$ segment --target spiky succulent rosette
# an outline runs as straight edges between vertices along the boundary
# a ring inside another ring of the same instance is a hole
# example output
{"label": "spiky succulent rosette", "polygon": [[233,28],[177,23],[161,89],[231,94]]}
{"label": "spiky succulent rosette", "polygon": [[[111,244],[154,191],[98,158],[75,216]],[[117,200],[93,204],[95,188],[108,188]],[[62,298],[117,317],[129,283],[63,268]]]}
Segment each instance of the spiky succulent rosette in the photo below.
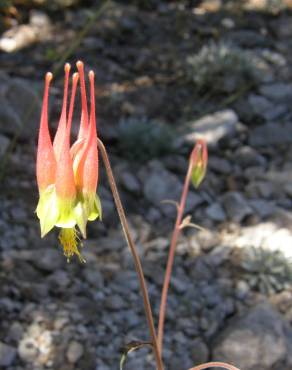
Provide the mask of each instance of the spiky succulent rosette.
{"label": "spiky succulent rosette", "polygon": [[[83,62],[77,62],[78,73],[74,73],[72,77],[72,85],[69,111],[67,115],[68,86],[69,84],[70,66],[67,62],[65,66],[65,72],[64,95],[61,115],[53,143],[50,138],[48,119],[48,100],[50,84],[52,77],[52,73],[47,73],[45,80],[45,87],[41,117],[38,143],[36,173],[39,192],[39,200],[36,211],[38,217],[40,221],[41,233],[42,238],[55,226],[61,228],[59,239],[64,249],[65,256],[69,259],[75,254],[84,262],[78,248],[79,240],[79,234],[76,228],[76,224],[85,239],[87,221],[92,221],[101,217],[101,204],[96,192],[98,180],[98,155],[95,110],[94,71],[89,71],[90,91],[90,117],[88,113]],[[78,137],[74,144],[70,147],[70,136],[77,85],[80,78],[81,100],[82,104],[80,125]]]}

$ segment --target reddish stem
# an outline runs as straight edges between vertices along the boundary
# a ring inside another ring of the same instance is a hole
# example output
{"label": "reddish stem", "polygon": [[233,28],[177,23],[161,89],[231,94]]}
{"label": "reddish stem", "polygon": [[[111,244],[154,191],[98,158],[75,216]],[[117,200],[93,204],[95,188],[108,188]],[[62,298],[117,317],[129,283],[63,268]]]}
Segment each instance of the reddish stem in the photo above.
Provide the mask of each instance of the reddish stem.
{"label": "reddish stem", "polygon": [[202,364],[194,367],[188,370],[202,370],[207,369],[211,367],[217,367],[229,370],[241,370],[232,365],[220,362],[210,362],[208,363]]}
{"label": "reddish stem", "polygon": [[158,334],[157,338],[158,340],[159,352],[162,353],[165,316],[167,300],[168,289],[169,287],[172,270],[174,259],[175,251],[177,243],[178,238],[180,234],[181,228],[180,228],[185,207],[188,191],[192,173],[193,165],[193,160],[191,156],[187,173],[184,184],[180,202],[178,208],[176,221],[171,240],[169,253],[163,286],[160,306],[159,317]]}

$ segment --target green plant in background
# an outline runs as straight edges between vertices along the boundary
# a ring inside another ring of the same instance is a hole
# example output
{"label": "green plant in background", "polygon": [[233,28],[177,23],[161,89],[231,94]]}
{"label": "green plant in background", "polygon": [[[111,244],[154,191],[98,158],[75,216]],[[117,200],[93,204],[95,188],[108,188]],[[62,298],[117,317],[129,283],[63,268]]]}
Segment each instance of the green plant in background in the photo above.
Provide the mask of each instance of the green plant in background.
{"label": "green plant in background", "polygon": [[58,51],[54,48],[52,47],[48,47],[45,51],[45,59],[48,61],[53,62],[57,60],[59,56],[59,55]]}
{"label": "green plant in background", "polygon": [[150,120],[144,117],[138,118],[133,117],[133,118],[124,119],[120,121],[118,130],[119,132],[119,148],[121,151],[128,159],[142,162],[168,154],[174,151],[174,133],[168,126],[159,122]]}
{"label": "green plant in background", "polygon": [[243,89],[254,86],[258,81],[258,70],[250,52],[230,44],[221,42],[217,43],[212,42],[207,45],[202,47],[200,51],[195,55],[188,57],[187,62],[187,79],[192,82],[199,93],[220,94],[234,93]]}
{"label": "green plant in background", "polygon": [[286,287],[291,285],[292,281],[292,261],[288,259],[281,251],[273,251],[262,248],[250,247],[245,249],[241,265],[245,272],[246,277],[249,281],[249,285],[265,294],[270,294],[281,291]]}

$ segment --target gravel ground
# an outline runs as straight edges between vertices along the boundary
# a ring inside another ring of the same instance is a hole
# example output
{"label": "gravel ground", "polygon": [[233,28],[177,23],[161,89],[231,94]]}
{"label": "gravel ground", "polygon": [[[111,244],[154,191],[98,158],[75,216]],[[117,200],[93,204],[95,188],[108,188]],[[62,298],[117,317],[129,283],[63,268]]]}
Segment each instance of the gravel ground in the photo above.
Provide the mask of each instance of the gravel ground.
{"label": "gravel ground", "polygon": [[[238,6],[231,1],[218,8],[220,1],[203,1],[191,6],[186,2],[141,2],[140,9],[134,1],[114,3],[90,29],[68,60],[73,63],[80,58],[96,72],[99,133],[108,148],[130,224],[142,261],[156,320],[158,314],[161,288],[172,226],[175,220],[175,207],[160,201],[167,199],[178,201],[187,167],[187,158],[194,141],[200,136],[206,137],[209,148],[209,165],[206,179],[198,191],[191,189],[185,213],[206,230],[184,229],[179,241],[169,296],[166,326],[164,360],[168,370],[186,369],[208,360],[227,361],[245,370],[289,370],[292,366],[292,264],[292,212],[291,160],[292,156],[292,75],[291,64],[292,16],[289,10],[289,1],[278,2],[286,9],[252,8],[254,0]],[[90,223],[82,251],[88,263],[80,264],[77,259],[67,263],[58,244],[56,232],[41,240],[35,210],[37,199],[34,164],[43,76],[46,70],[54,70],[67,48],[74,40],[99,2],[88,1],[88,5],[57,9],[20,7],[18,24],[10,23],[0,38],[0,156],[1,166],[0,221],[0,368],[7,370],[108,370],[117,368],[121,357],[121,348],[132,340],[149,340],[140,292],[131,257],[123,237],[102,166],[98,191],[104,211],[103,222]],[[129,356],[124,369],[154,369],[154,362],[150,349],[144,348]],[[56,126],[62,97],[62,76],[57,74],[51,98],[51,125]],[[24,25],[28,31],[21,30],[21,44],[17,33]],[[136,129],[139,123],[147,128],[144,132]],[[121,127],[127,124],[129,129],[123,132]]]}

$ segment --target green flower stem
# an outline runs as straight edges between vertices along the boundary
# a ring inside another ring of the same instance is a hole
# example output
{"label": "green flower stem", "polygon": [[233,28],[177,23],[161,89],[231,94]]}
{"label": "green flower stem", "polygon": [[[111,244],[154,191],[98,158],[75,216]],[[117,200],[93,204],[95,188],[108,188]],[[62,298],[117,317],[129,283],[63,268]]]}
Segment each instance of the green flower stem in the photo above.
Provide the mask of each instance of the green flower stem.
{"label": "green flower stem", "polygon": [[166,269],[162,292],[161,299],[159,315],[158,336],[158,342],[160,353],[162,353],[165,316],[167,300],[168,289],[169,287],[172,270],[174,259],[175,251],[177,243],[178,238],[180,234],[181,228],[180,228],[185,207],[187,196],[192,174],[193,164],[192,157],[189,162],[189,165],[183,188],[180,202],[177,211],[177,216],[176,221],[171,240],[169,252]]}
{"label": "green flower stem", "polygon": [[104,145],[101,140],[98,139],[98,146],[101,152],[102,157],[106,170],[109,182],[115,203],[122,227],[124,235],[133,257],[136,270],[139,280],[144,303],[144,307],[147,320],[149,328],[150,335],[152,340],[152,344],[156,360],[157,370],[163,370],[163,364],[157,341],[155,328],[154,324],[152,311],[144,275],[140,259],[138,255],[136,246],[131,236],[125,213],[123,208],[114,177],[111,167],[107,152]]}

